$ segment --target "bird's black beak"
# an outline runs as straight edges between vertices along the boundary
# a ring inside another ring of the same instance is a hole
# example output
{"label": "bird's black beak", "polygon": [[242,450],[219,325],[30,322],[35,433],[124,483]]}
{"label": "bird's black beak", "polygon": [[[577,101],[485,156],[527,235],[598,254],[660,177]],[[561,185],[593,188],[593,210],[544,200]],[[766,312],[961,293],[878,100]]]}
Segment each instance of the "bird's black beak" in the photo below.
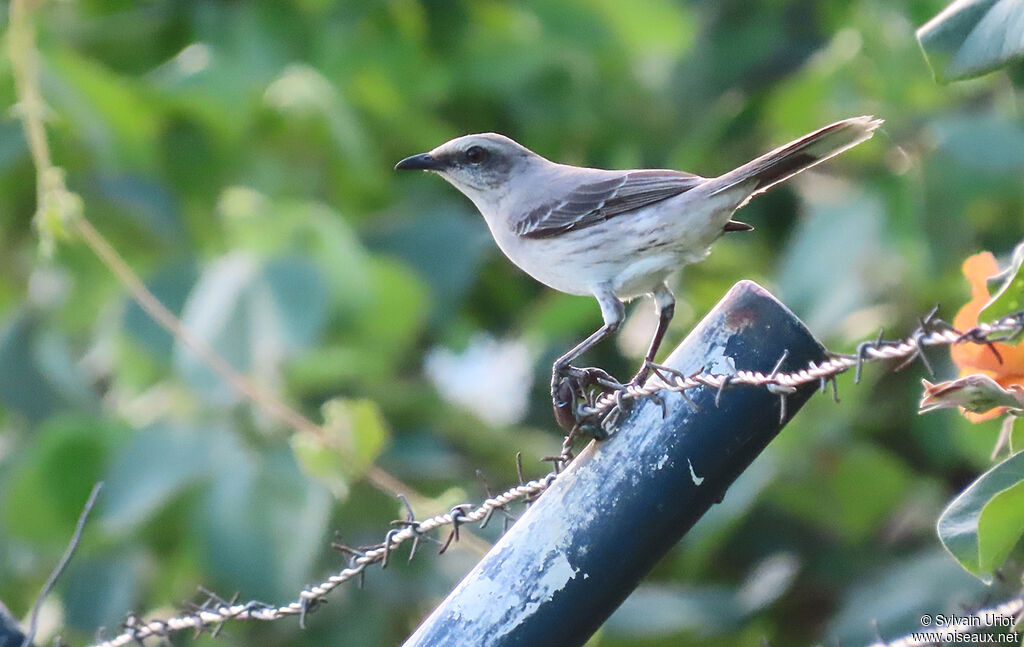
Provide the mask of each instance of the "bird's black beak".
{"label": "bird's black beak", "polygon": [[413,155],[402,160],[395,165],[395,170],[440,170],[445,166],[442,162],[427,153]]}

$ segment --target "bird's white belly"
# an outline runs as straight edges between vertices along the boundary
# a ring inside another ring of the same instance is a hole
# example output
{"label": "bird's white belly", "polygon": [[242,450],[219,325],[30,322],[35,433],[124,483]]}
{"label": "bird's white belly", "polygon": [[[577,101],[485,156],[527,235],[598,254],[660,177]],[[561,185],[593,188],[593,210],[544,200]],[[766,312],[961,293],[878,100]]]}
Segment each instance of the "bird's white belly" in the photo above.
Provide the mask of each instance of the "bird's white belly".
{"label": "bird's white belly", "polygon": [[730,195],[712,197],[698,196],[698,189],[634,213],[625,214],[583,229],[540,239],[528,239],[517,236],[506,226],[492,228],[495,239],[506,256],[535,279],[559,291],[580,295],[593,294],[596,286],[608,283],[619,298],[627,300],[650,292],[671,274],[685,265],[703,260],[709,252],[709,245],[719,237],[740,199]]}

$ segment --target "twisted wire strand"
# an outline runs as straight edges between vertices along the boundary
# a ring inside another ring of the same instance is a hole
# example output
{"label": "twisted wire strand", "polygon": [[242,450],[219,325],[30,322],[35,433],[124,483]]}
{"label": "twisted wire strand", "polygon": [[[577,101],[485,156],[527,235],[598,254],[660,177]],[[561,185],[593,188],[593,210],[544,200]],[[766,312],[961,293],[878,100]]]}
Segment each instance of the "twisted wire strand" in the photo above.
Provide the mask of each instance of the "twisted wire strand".
{"label": "twisted wire strand", "polygon": [[354,554],[348,566],[325,580],[300,592],[296,601],[277,607],[257,602],[240,603],[218,599],[214,596],[192,612],[164,620],[159,619],[142,622],[132,617],[126,622],[122,633],[105,641],[94,643],[91,647],[121,647],[153,637],[166,637],[172,633],[190,629],[198,632],[213,628],[229,620],[249,620],[270,621],[297,615],[304,619],[305,614],[311,611],[331,592],[343,583],[359,576],[371,565],[385,562],[389,554],[405,542],[417,539],[432,531],[443,527],[482,521],[489,518],[495,511],[504,509],[511,503],[528,500],[546,490],[558,474],[552,472],[545,476],[514,487],[496,496],[490,497],[474,509],[464,506],[457,506],[450,511],[424,520],[403,522],[406,527],[389,532],[385,541],[363,551],[348,550]]}
{"label": "twisted wire strand", "polygon": [[[655,369],[653,376],[643,385],[627,385],[603,394],[592,403],[578,406],[578,415],[583,420],[615,420],[614,411],[630,401],[656,396],[660,391],[681,392],[702,386],[717,390],[739,385],[763,386],[783,396],[799,386],[811,383],[820,383],[823,391],[827,381],[851,369],[856,369],[858,381],[861,367],[866,362],[897,359],[913,360],[920,356],[927,363],[922,353],[924,347],[969,343],[988,345],[1016,336],[1024,329],[1024,310],[1004,317],[993,323],[983,323],[967,331],[960,331],[930,316],[922,321],[922,326],[908,338],[892,341],[878,339],[860,343],[854,355],[833,354],[824,362],[812,362],[797,371],[764,373],[759,371],[739,370],[731,375],[703,373],[692,375],[684,375],[663,367]],[[993,353],[1001,360],[997,351],[993,347]],[[994,337],[1000,334],[1006,334],[998,340]]]}

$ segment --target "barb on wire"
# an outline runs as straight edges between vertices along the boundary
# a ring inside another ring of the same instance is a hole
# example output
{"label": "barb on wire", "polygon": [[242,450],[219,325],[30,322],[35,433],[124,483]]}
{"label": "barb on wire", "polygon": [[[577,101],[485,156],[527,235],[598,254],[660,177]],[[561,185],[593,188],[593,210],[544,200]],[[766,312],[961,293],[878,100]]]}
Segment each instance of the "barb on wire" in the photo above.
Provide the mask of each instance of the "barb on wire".
{"label": "barb on wire", "polygon": [[881,638],[867,647],[928,647],[942,643],[953,642],[953,634],[960,635],[973,633],[982,629],[1001,628],[1006,628],[1005,620],[1019,620],[1024,612],[1024,599],[1018,597],[991,608],[982,609],[970,615],[971,620],[949,624],[936,631],[935,627],[923,626],[917,631],[890,641],[886,641]]}
{"label": "barb on wire", "polygon": [[404,542],[411,541],[413,551],[421,539],[438,540],[426,534],[441,528],[451,527],[450,534],[442,546],[442,552],[453,542],[459,539],[459,526],[468,523],[482,522],[497,510],[505,511],[508,505],[517,502],[528,502],[548,488],[557,475],[553,472],[541,478],[522,483],[496,496],[491,496],[476,507],[466,504],[456,506],[446,513],[419,521],[415,520],[407,502],[403,501],[407,508],[407,518],[396,522],[397,527],[389,530],[381,543],[365,548],[353,548],[338,541],[332,542],[332,547],[349,557],[347,567],[329,577],[321,583],[303,590],[294,602],[277,607],[256,601],[241,603],[234,599],[226,600],[206,591],[206,598],[200,605],[192,605],[188,612],[174,618],[142,621],[132,614],[124,624],[122,633],[115,637],[96,643],[91,647],[123,647],[153,637],[166,637],[173,633],[185,630],[216,632],[228,620],[274,621],[289,616],[298,616],[304,625],[306,615],[326,601],[325,597],[343,583],[357,577],[361,580],[369,566],[377,564],[385,565],[391,553]]}
{"label": "barb on wire", "polygon": [[969,343],[986,345],[1002,361],[994,343],[1014,338],[1024,330],[1024,311],[1017,312],[990,323],[984,323],[966,331],[960,331],[936,317],[934,309],[920,321],[920,326],[911,336],[901,340],[885,340],[880,332],[877,338],[860,343],[853,355],[830,353],[829,359],[823,362],[813,362],[795,371],[779,372],[786,356],[781,357],[771,373],[744,370],[728,375],[699,372],[687,376],[666,366],[652,364],[652,376],[645,385],[628,385],[592,398],[576,407],[577,426],[584,430],[598,426],[605,436],[612,431],[624,407],[637,400],[657,398],[661,392],[680,393],[685,399],[687,390],[704,387],[714,390],[716,407],[724,390],[742,385],[764,387],[781,398],[781,414],[785,416],[785,398],[801,385],[818,382],[823,390],[828,382],[832,382],[834,399],[839,402],[835,376],[854,368],[856,373],[855,382],[859,380],[863,363],[881,360],[902,359],[899,369],[919,358],[930,372],[931,366],[923,352],[926,347]]}

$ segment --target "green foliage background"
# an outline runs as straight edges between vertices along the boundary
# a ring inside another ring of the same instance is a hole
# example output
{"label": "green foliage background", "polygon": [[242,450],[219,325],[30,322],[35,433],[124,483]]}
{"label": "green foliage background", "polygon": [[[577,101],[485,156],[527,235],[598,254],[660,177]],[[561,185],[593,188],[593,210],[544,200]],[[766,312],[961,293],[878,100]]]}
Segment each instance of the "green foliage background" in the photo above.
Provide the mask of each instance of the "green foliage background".
{"label": "green foliage background", "polygon": [[[523,451],[528,475],[541,475],[560,442],[544,392],[550,359],[601,322],[593,300],[556,294],[531,281],[502,258],[469,203],[437,178],[394,174],[393,162],[466,132],[498,130],[556,161],[609,167],[672,167],[713,175],[837,118],[871,113],[887,120],[874,140],[832,162],[819,174],[755,200],[741,215],[758,230],[720,240],[710,258],[682,273],[672,346],[737,279],[757,279],[793,308],[832,349],[847,350],[883,325],[891,336],[909,333],[935,301],[949,320],[969,294],[958,269],[964,256],[986,248],[1005,255],[1021,237],[1024,208],[1024,70],[1018,66],[950,87],[935,84],[913,31],[943,8],[944,0],[701,2],[589,0],[329,2],[325,0],[227,2],[96,0],[46,3],[37,14],[50,143],[86,213],[163,301],[232,362],[318,421],[325,401],[344,396],[329,409],[348,454],[309,477],[295,460],[293,435],[240,400],[129,301],[123,288],[79,240],[61,240],[51,258],[41,255],[34,227],[34,172],[14,110],[0,124],[0,599],[23,617],[70,535],[77,514],[95,480],[108,482],[85,541],[45,618],[80,643],[104,626],[113,633],[128,610],[169,615],[200,586],[280,604],[343,564],[327,546],[335,529],[351,544],[376,543],[401,507],[358,478],[370,460],[434,499],[416,512],[430,515],[485,495],[474,474],[479,467],[496,489],[515,482],[514,453]],[[918,617],[993,595],[941,550],[933,525],[945,503],[986,467],[999,423],[972,426],[953,413],[915,415],[921,369],[896,374],[872,366],[860,386],[841,378],[842,405],[816,398],[693,532],[670,553],[595,640],[601,647],[708,644],[861,644],[913,628]],[[475,553],[463,550],[371,572],[364,590],[343,586],[301,633],[294,621],[227,626],[222,645],[397,645],[472,564]],[[520,423],[493,426],[443,399],[422,370],[429,348],[463,350],[479,331],[528,342],[535,351],[529,412]],[[627,376],[639,358],[634,344],[608,344],[593,353],[592,362]],[[0,58],[0,104],[14,104],[10,63]],[[936,351],[940,377],[954,375],[946,355]],[[1011,587],[1020,569],[1018,552],[1006,570]],[[631,323],[633,337],[648,335],[649,320]]]}

